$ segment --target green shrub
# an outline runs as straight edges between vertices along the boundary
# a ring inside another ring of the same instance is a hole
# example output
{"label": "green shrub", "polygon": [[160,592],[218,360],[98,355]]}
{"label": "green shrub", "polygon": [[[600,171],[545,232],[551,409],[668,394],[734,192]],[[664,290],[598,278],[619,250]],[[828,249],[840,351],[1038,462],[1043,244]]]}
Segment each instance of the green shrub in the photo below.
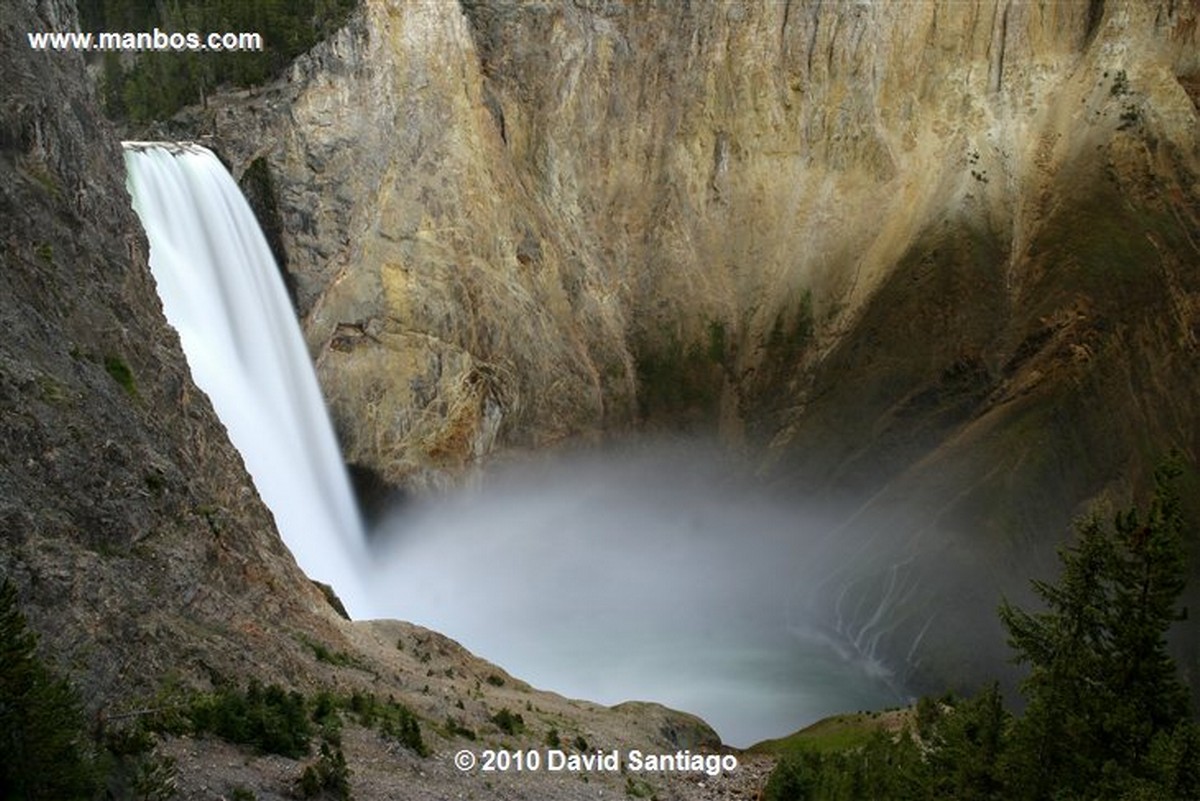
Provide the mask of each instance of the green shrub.
{"label": "green shrub", "polygon": [[654,787],[645,780],[632,777],[626,777],[625,794],[633,798],[646,799],[653,799],[657,798]]}
{"label": "green shrub", "polygon": [[383,707],[383,714],[379,729],[381,735],[395,739],[418,755],[426,756],[430,753],[423,739],[419,723],[415,715],[407,707],[389,699]]}
{"label": "green shrub", "polygon": [[273,684],[265,688],[253,679],[245,692],[230,688],[223,688],[214,693],[198,696],[192,700],[188,712],[195,734],[209,733],[230,742],[252,746],[265,753],[273,753],[296,759],[309,753],[309,744],[313,733],[304,698],[297,692],[285,692],[279,685]]}
{"label": "green shrub", "polygon": [[339,801],[348,801],[351,797],[350,778],[351,772],[347,765],[344,755],[340,747],[331,749],[328,743],[322,742],[317,760],[304,768],[297,782],[297,791],[301,797],[307,799],[321,797],[339,799]]}
{"label": "green shrub", "polygon": [[728,350],[727,336],[724,322],[713,320],[708,323],[708,341],[706,354],[708,359],[717,364],[726,365]]}
{"label": "green shrub", "polygon": [[370,672],[361,659],[347,652],[332,650],[324,644],[301,635],[300,641],[309,648],[318,660],[324,663],[340,667],[349,667]]}
{"label": "green shrub", "polygon": [[137,397],[137,389],[132,369],[117,355],[107,355],[103,362],[105,369],[114,380],[132,397]]}
{"label": "green shrub", "polygon": [[517,735],[525,730],[525,724],[522,716],[518,713],[514,713],[507,708],[503,708],[491,717],[491,721],[504,732],[510,735]]}
{"label": "green shrub", "polygon": [[467,727],[460,721],[452,717],[448,716],[446,720],[446,731],[449,736],[461,736],[472,741],[476,740],[477,736],[475,731]]}
{"label": "green shrub", "polygon": [[360,724],[369,727],[377,727],[380,734],[396,740],[419,755],[426,756],[430,752],[424,742],[419,722],[416,716],[409,708],[389,697],[387,701],[380,701],[376,696],[355,691],[347,701],[348,709],[358,717]]}

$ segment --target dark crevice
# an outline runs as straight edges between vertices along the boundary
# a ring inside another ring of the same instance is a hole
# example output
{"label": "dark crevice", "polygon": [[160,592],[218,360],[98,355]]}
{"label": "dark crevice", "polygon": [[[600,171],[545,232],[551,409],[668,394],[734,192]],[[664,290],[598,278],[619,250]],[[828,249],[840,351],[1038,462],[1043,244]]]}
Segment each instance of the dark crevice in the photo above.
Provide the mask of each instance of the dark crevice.
{"label": "dark crevice", "polygon": [[1085,44],[1090,43],[1098,30],[1103,19],[1105,8],[1105,0],[1090,0],[1088,13],[1087,26],[1085,36]]}
{"label": "dark crevice", "polygon": [[408,496],[404,489],[391,484],[377,471],[365,465],[350,462],[346,467],[368,534],[372,531],[388,511],[403,504]]}
{"label": "dark crevice", "polygon": [[992,44],[993,52],[989,85],[989,90],[994,93],[999,92],[1002,85],[1006,44],[1007,40],[1007,31],[1011,1],[1005,3],[1001,15],[998,29],[994,31]]}
{"label": "dark crevice", "polygon": [[242,175],[238,183],[266,239],[288,293],[293,309],[299,309],[296,281],[288,269],[288,259],[283,240],[284,229],[270,168],[264,156],[253,160]]}

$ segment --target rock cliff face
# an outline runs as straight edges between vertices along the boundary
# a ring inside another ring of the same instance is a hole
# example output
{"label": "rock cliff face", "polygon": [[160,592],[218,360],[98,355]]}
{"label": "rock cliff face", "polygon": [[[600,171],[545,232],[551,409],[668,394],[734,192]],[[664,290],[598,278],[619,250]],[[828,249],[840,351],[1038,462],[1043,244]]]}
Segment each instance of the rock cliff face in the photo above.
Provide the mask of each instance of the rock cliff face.
{"label": "rock cliff face", "polygon": [[214,144],[239,173],[255,164],[274,189],[285,253],[325,389],[349,461],[375,471],[392,483],[437,484],[491,451],[496,443],[533,447],[633,420],[634,374],[620,299],[574,232],[561,225],[551,199],[519,188],[526,179],[513,165],[487,103],[467,20],[454,4],[370,4],[352,25],[296,64],[287,84],[261,94],[214,99],[203,121],[187,123],[188,133],[216,133]]}
{"label": "rock cliff face", "polygon": [[399,5],[369,0],[350,26],[297,62],[286,81],[257,93],[220,97],[179,124],[189,133],[209,135],[236,170],[274,188],[281,244],[348,459],[399,485],[438,484],[494,450],[537,446],[632,426],[715,428],[730,445],[753,453],[782,491],[851,504],[857,522],[888,541],[950,553],[970,585],[993,564],[1019,578],[1048,567],[1049,547],[1085,499],[1126,494],[1171,447],[1194,462],[1200,451],[1197,312],[1200,289],[1200,152],[1197,110],[1200,64],[1197,6],[1172,0],[1053,3],[995,0],[905,3],[532,3],[491,0]]}
{"label": "rock cliff face", "polygon": [[[1196,216],[1196,10],[1191,4],[994,2],[701,4],[535,3],[472,0],[461,5],[367,3],[354,24],[298,62],[286,83],[252,95],[219,98],[185,124],[191,132],[211,135],[239,173],[257,163],[276,190],[283,248],[349,457],[400,483],[472,462],[498,444],[522,447],[641,420],[716,422],[730,443],[769,444],[776,457],[807,449],[814,394],[845,343],[862,343],[870,310],[930,253],[944,264],[942,283],[906,291],[919,309],[906,315],[924,340],[914,344],[897,330],[869,350],[902,354],[871,381],[897,385],[869,417],[938,382],[956,364],[994,388],[1014,382],[1002,369],[1043,319],[1072,315],[1076,298],[1045,295],[1046,238],[1077,213],[1118,214],[1104,193],[1163,222],[1165,232],[1134,235],[1138,276],[1152,276],[1156,263],[1194,255]],[[1169,277],[1155,282],[1186,310],[1190,286]]]}
{"label": "rock cliff face", "polygon": [[114,704],[157,686],[169,669],[187,677],[302,674],[310,669],[295,633],[342,642],[334,611],[294,564],[206,398],[191,382],[174,331],[166,325],[146,261],[146,242],[130,205],[116,132],[99,115],[78,54],[33,52],[25,41],[25,31],[69,30],[76,24],[72,2],[21,2],[5,4],[0,20],[5,55],[0,62],[5,92],[0,117],[0,234],[5,262],[0,281],[0,313],[5,335],[0,346],[0,522],[0,576],[13,581],[46,649],[73,672],[90,706]]}

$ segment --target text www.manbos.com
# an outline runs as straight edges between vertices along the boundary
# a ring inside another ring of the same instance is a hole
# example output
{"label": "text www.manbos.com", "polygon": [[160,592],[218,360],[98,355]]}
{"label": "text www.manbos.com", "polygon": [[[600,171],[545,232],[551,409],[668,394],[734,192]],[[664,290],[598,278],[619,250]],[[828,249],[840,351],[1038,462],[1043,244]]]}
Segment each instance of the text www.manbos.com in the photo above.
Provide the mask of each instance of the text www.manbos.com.
{"label": "text www.manbos.com", "polygon": [[28,32],[27,36],[30,48],[36,50],[125,51],[260,51],[264,48],[262,35],[256,32],[216,32],[205,34],[194,32],[166,32],[156,28],[152,31],[130,32]]}

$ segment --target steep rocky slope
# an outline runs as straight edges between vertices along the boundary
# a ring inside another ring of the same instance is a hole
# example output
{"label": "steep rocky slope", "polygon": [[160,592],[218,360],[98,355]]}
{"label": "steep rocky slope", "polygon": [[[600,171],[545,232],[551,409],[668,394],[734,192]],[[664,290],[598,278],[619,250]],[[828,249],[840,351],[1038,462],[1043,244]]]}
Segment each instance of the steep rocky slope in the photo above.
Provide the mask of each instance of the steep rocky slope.
{"label": "steep rocky slope", "polygon": [[226,673],[295,670],[302,650],[287,631],[264,624],[274,618],[317,636],[339,638],[332,610],[294,565],[207,401],[191,382],[173,330],[167,328],[146,262],[146,245],[124,189],[123,161],[115,133],[99,115],[77,54],[33,52],[24,40],[26,30],[70,30],[75,16],[70,3],[5,4],[4,17],[2,179],[4,264],[0,301],[6,334],[0,347],[3,441],[0,457],[0,497],[4,534],[0,573],[16,582],[47,648],[79,675],[91,698],[118,697],[152,686],[169,668]]}
{"label": "steep rocky slope", "polygon": [[[464,741],[442,725],[451,713],[488,743],[518,746],[543,742],[550,725],[604,747],[663,749],[716,744],[712,730],[696,718],[648,705],[612,710],[535,691],[434,633],[401,623],[345,621],[297,567],[205,397],[191,382],[175,332],[165,324],[146,260],[146,245],[125,190],[124,165],[116,133],[100,115],[79,55],[32,51],[24,33],[75,28],[73,2],[21,0],[0,6],[0,247],[0,317],[5,333],[0,353],[0,580],[13,582],[45,658],[70,678],[97,724],[154,703],[165,687],[203,687],[255,678],[309,693],[318,687],[396,696],[416,711],[433,754],[421,759],[363,727],[347,726],[347,759],[363,781],[355,797],[448,797],[484,784],[486,777],[463,776],[453,769],[449,754]],[[178,785],[183,797],[212,798],[249,786],[262,798],[287,798],[301,767],[292,759],[264,758],[210,739],[166,737],[160,747],[178,757]],[[503,705],[528,710],[528,732],[508,739],[489,719]],[[588,788],[577,780],[558,795],[580,797]],[[497,797],[526,792],[514,779]],[[620,776],[600,782],[620,788]]]}
{"label": "steep rocky slope", "polygon": [[[1103,494],[1126,495],[1172,447],[1194,463],[1200,448],[1196,311],[1200,280],[1200,151],[1197,139],[1198,13],[1194,4],[1164,1],[1038,3],[1003,0],[904,3],[533,3],[492,0],[398,5],[368,0],[350,27],[297,62],[286,80],[259,92],[221,97],[176,124],[175,131],[209,137],[249,185],[272,188],[280,242],[348,458],[394,484],[439,484],[489,453],[630,427],[713,428],[732,446],[755,454],[780,491],[850,508],[850,527],[875,540],[880,572],[894,571],[900,553],[938,553],[937,576],[958,575],[977,612],[1051,564],[1051,548],[1082,503]],[[921,612],[895,636],[892,651],[909,652],[949,584],[904,568]],[[935,626],[945,647],[978,624],[974,615]],[[988,662],[996,655],[970,649],[949,659]]]}

